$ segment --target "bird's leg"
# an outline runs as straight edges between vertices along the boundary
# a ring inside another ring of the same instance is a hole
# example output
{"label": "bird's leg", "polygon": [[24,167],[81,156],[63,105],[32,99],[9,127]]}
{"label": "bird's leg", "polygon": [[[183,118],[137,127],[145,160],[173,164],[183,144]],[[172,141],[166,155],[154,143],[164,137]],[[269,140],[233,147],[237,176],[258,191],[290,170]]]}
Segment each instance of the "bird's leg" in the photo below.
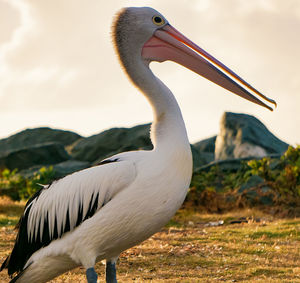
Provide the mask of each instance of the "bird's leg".
{"label": "bird's leg", "polygon": [[106,283],[117,283],[116,274],[116,262],[114,261],[108,261],[107,259],[106,264]]}
{"label": "bird's leg", "polygon": [[88,268],[86,271],[87,282],[90,283],[97,283],[97,277],[98,277],[96,272],[95,271],[94,267],[90,267],[92,268]]}

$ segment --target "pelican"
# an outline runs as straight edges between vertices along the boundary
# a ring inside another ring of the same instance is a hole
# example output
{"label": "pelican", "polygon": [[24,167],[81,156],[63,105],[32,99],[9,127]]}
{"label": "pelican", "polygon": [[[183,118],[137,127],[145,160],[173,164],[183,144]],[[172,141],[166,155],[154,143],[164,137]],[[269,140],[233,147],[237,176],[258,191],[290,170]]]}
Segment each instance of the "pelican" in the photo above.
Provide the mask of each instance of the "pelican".
{"label": "pelican", "polygon": [[[113,41],[122,66],[133,84],[145,95],[153,109],[154,120],[151,129],[152,151],[134,151],[118,154],[104,160],[97,166],[74,173],[45,186],[31,197],[27,203],[18,225],[19,229],[13,249],[2,265],[1,270],[7,267],[9,275],[15,276],[11,282],[46,282],[65,272],[78,266],[83,266],[86,270],[87,283],[97,283],[97,274],[94,268],[95,263],[101,260],[106,260],[106,282],[116,282],[116,261],[121,252],[143,241],[161,229],[172,217],[184,201],[190,184],[192,173],[192,155],[183,118],[177,102],[171,91],[153,74],[148,65],[153,61],[162,62],[168,60],[173,60],[226,89],[248,100],[272,110],[266,102],[276,105],[275,101],[266,97],[221,63],[172,27],[164,16],[154,9],[147,7],[138,8],[133,7],[122,9],[115,18],[113,26]],[[259,96],[267,102],[258,99],[255,95]]]}

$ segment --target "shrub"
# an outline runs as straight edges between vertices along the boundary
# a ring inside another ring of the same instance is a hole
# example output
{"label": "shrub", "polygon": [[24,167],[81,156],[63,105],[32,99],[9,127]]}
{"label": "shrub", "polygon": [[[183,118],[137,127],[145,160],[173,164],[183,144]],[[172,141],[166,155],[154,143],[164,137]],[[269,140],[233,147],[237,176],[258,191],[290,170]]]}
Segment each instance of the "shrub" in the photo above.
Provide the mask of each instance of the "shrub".
{"label": "shrub", "polygon": [[[226,170],[221,170],[218,165],[212,166],[208,172],[201,171],[193,176],[190,190],[188,195],[186,201],[195,205],[205,206],[207,208],[218,200],[228,202],[232,208],[236,207],[241,199],[240,197],[242,194],[240,189],[242,185],[247,183],[252,176],[259,176],[263,182],[256,186],[260,192],[262,187],[266,187],[272,191],[273,200],[276,205],[284,205],[300,207],[300,146],[294,147],[290,146],[286,152],[279,159],[267,157],[256,160],[245,161],[241,163],[241,167],[237,171],[233,172]],[[218,207],[225,207],[224,203],[218,203]],[[232,200],[236,201],[235,205],[232,204]]]}
{"label": "shrub", "polygon": [[44,185],[50,183],[54,178],[55,173],[52,166],[47,168],[43,166],[39,171],[35,172],[33,176],[29,178],[25,178],[25,177],[17,173],[17,168],[11,171],[8,169],[4,169],[0,174],[0,195],[6,195],[15,200],[25,200],[27,199]]}
{"label": "shrub", "polygon": [[264,158],[260,160],[253,160],[248,162],[249,167],[250,165],[252,175],[257,175],[263,178],[268,185],[279,195],[278,201],[282,203],[295,203],[299,202],[300,196],[300,146],[294,147],[290,146],[287,151],[283,154],[279,160],[273,160],[269,158]]}

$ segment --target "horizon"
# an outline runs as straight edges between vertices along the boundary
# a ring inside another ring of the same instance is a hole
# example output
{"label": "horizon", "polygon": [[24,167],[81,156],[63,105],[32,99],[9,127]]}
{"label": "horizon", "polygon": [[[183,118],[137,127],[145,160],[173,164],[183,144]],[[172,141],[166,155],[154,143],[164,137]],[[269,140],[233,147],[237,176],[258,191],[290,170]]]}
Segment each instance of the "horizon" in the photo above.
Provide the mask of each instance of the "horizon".
{"label": "horizon", "polygon": [[191,2],[150,0],[144,1],[120,0],[103,4],[96,0],[91,0],[87,6],[82,0],[47,0],[40,2],[29,0],[0,0],[0,16],[4,21],[0,29],[0,90],[1,118],[0,139],[5,138],[27,128],[48,127],[76,132],[82,136],[90,136],[114,127],[132,127],[136,125],[152,122],[152,112],[146,100],[128,80],[119,64],[111,42],[110,29],[113,17],[120,8],[128,5],[139,6],[151,6],[163,14],[171,24],[190,39],[215,57],[264,94],[277,101],[278,107],[272,112],[242,99],[177,64],[170,62],[151,64],[151,69],[173,92],[181,108],[191,144],[219,133],[219,122],[224,112],[245,113],[256,117],[277,137],[290,145],[300,144],[300,117],[299,113],[300,99],[300,83],[297,63],[300,62],[300,38],[298,34],[300,27],[300,2],[296,0],[283,1],[265,0],[256,0],[249,2],[230,0],[225,2],[204,0]]}
{"label": "horizon", "polygon": [[[43,128],[48,128],[54,130],[58,130],[70,132],[77,134],[81,136],[81,138],[88,138],[95,135],[98,135],[104,132],[112,129],[125,128],[129,129],[132,128],[139,126],[150,124],[152,124],[151,122],[147,123],[148,122],[124,127],[121,126],[119,128],[118,126],[105,129],[102,130],[97,133],[93,133],[92,135],[85,136],[73,130],[58,128],[48,126],[44,126],[25,128],[20,130],[6,137],[0,137],[0,140],[9,138],[10,137],[20,133],[27,130],[31,130]],[[211,136],[205,137],[201,139],[192,141],[190,139],[190,144],[195,144],[202,141],[213,137],[218,136],[219,133],[217,133]],[[275,134],[275,137],[282,141],[284,141],[278,137]],[[233,112],[224,112],[223,115],[226,113],[231,113]],[[257,118],[255,116],[251,115],[249,115],[255,118]],[[235,114],[242,114],[240,113],[233,113]],[[150,137],[150,131],[149,133],[149,139]],[[286,143],[290,145],[292,144]],[[267,130],[269,130],[268,127]],[[246,113],[241,113],[244,114]],[[245,114],[248,115],[250,114]],[[273,134],[271,131],[270,132]]]}

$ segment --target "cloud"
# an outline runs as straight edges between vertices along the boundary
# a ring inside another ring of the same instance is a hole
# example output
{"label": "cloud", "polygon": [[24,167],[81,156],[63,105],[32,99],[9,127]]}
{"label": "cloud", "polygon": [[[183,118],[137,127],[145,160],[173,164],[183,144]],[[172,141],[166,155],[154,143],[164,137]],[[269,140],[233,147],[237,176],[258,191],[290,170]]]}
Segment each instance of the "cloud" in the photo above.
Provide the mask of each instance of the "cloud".
{"label": "cloud", "polygon": [[2,1],[4,0],[0,1],[0,30],[0,45],[5,43],[11,40],[14,31],[20,24],[20,20],[18,12],[14,8],[8,1]]}

